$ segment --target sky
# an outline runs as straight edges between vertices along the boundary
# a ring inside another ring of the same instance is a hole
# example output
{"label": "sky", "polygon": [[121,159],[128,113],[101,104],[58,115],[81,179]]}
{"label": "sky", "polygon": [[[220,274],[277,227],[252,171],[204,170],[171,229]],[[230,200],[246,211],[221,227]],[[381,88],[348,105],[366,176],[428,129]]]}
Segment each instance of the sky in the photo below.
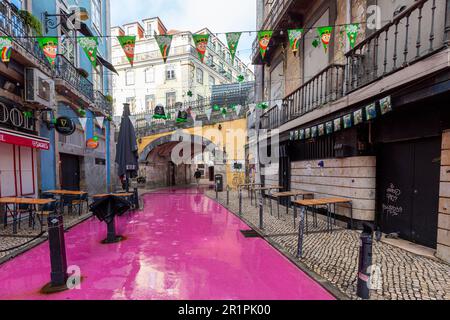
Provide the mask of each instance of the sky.
{"label": "sky", "polygon": [[[111,0],[112,22],[112,26],[118,26],[127,23],[158,16],[163,22],[168,30],[172,29],[195,32],[205,27],[209,28],[213,33],[220,33],[238,31],[250,31],[256,29],[256,0],[125,0]],[[251,47],[256,35],[247,33],[242,35],[237,54],[245,63],[250,63]],[[226,43],[223,35],[220,35],[221,40]]]}

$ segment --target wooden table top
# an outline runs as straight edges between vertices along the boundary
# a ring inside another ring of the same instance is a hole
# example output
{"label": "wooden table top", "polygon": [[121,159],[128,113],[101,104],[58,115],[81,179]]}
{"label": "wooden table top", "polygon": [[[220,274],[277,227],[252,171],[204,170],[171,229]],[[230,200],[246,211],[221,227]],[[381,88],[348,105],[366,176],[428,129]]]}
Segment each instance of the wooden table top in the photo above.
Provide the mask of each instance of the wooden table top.
{"label": "wooden table top", "polygon": [[249,183],[245,184],[240,184],[239,187],[243,187],[256,186],[260,186],[263,184],[259,183]]}
{"label": "wooden table top", "polygon": [[93,196],[93,198],[102,198],[110,196],[123,197],[129,197],[134,195],[134,193],[119,193],[115,194],[98,194]]}
{"label": "wooden table top", "polygon": [[272,194],[272,196],[277,198],[280,197],[280,198],[285,197],[302,196],[307,196],[305,195],[312,196],[315,194],[311,192],[301,191],[289,191],[287,192],[281,192]]}
{"label": "wooden table top", "polygon": [[320,198],[322,199],[318,199],[302,200],[294,201],[295,204],[302,206],[309,206],[326,205],[333,204],[346,203],[350,203],[353,201],[352,200],[344,198]]}
{"label": "wooden table top", "polygon": [[51,203],[56,201],[53,199],[41,199],[23,198],[7,197],[3,197],[5,198],[0,198],[0,204],[16,204],[35,205],[45,205]]}
{"label": "wooden table top", "polygon": [[258,191],[272,190],[275,189],[282,189],[285,187],[277,186],[267,186],[263,187],[259,187],[253,188],[253,190]]}
{"label": "wooden table top", "polygon": [[47,193],[57,195],[83,195],[88,193],[83,191],[79,191],[61,190],[49,190],[42,193]]}

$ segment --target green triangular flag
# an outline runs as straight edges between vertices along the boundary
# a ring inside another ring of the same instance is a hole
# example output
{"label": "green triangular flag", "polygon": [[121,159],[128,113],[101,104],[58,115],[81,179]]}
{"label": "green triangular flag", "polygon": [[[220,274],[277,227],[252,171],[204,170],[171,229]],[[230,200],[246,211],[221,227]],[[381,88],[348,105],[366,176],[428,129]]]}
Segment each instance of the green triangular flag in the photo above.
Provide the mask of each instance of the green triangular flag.
{"label": "green triangular flag", "polygon": [[52,66],[54,65],[56,60],[58,49],[58,38],[56,37],[44,37],[42,38],[37,38],[37,40],[41,49],[43,50],[44,54],[49,62]]}
{"label": "green triangular flag", "polygon": [[227,41],[231,56],[232,62],[234,62],[235,57],[240,38],[242,33],[240,32],[233,32],[231,33],[227,33],[226,36]]}
{"label": "green triangular flag", "polygon": [[6,64],[7,66],[9,62],[10,62],[12,53],[12,38],[10,37],[0,37],[0,42],[1,58],[2,62]]}
{"label": "green triangular flag", "polygon": [[291,29],[293,30],[288,30],[288,35],[290,43],[290,46],[293,52],[293,53],[295,57],[298,51],[299,51],[300,43],[301,38],[304,30],[302,29]]}
{"label": "green triangular flag", "polygon": [[205,54],[206,52],[209,39],[209,34],[193,34],[193,38],[195,45],[196,49],[198,53],[199,60],[202,62],[204,61]]}
{"label": "green triangular flag", "polygon": [[349,39],[350,47],[353,49],[355,47],[357,39],[359,32],[360,27],[359,23],[353,23],[355,24],[350,24],[346,26],[346,32]]}
{"label": "green triangular flag", "polygon": [[263,59],[265,58],[268,47],[273,34],[273,31],[267,30],[263,30],[258,32],[258,39],[260,51],[261,55]]}
{"label": "green triangular flag", "polygon": [[136,38],[136,36],[118,36],[117,38],[121,46],[124,51],[127,58],[131,65],[132,67],[134,63],[135,52]]}
{"label": "green triangular flag", "polygon": [[168,58],[171,46],[172,41],[173,39],[173,35],[155,35],[155,38],[163,58],[164,62],[165,63],[166,63]]}
{"label": "green triangular flag", "polygon": [[325,52],[327,52],[328,46],[331,40],[331,39],[333,28],[334,27],[321,27],[317,28],[318,33],[325,50]]}
{"label": "green triangular flag", "polygon": [[78,42],[86,54],[89,60],[94,68],[97,66],[97,59],[98,45],[98,41],[97,37],[80,37],[82,38],[78,38]]}

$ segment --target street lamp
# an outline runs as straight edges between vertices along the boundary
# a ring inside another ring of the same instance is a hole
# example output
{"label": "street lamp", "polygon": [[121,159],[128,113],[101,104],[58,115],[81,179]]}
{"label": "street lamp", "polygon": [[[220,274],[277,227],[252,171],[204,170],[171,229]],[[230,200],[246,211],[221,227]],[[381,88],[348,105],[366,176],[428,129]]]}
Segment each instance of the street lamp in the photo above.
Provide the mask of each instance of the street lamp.
{"label": "street lamp", "polygon": [[[61,19],[62,18],[67,21],[68,20],[73,17],[78,21],[87,21],[89,18],[89,14],[86,8],[82,7],[78,7],[77,9],[71,11],[71,13],[67,13],[63,11],[62,10],[60,14],[50,14],[46,11],[43,15],[44,15],[44,24],[46,35],[49,31],[49,29],[55,29],[59,26],[60,26],[62,22]],[[60,21],[58,24],[58,17]]]}

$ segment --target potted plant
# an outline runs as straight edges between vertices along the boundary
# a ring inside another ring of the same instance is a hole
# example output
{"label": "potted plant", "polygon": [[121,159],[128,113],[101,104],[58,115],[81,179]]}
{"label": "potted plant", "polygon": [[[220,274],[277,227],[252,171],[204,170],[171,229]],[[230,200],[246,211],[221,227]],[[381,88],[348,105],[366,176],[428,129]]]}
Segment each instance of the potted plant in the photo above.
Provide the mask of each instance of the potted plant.
{"label": "potted plant", "polygon": [[110,95],[106,95],[105,98],[105,100],[109,103],[113,103],[113,97]]}
{"label": "potted plant", "polygon": [[42,26],[41,21],[29,12],[25,10],[19,10],[18,14],[23,20],[26,25],[32,30],[34,34],[38,36],[42,36]]}

